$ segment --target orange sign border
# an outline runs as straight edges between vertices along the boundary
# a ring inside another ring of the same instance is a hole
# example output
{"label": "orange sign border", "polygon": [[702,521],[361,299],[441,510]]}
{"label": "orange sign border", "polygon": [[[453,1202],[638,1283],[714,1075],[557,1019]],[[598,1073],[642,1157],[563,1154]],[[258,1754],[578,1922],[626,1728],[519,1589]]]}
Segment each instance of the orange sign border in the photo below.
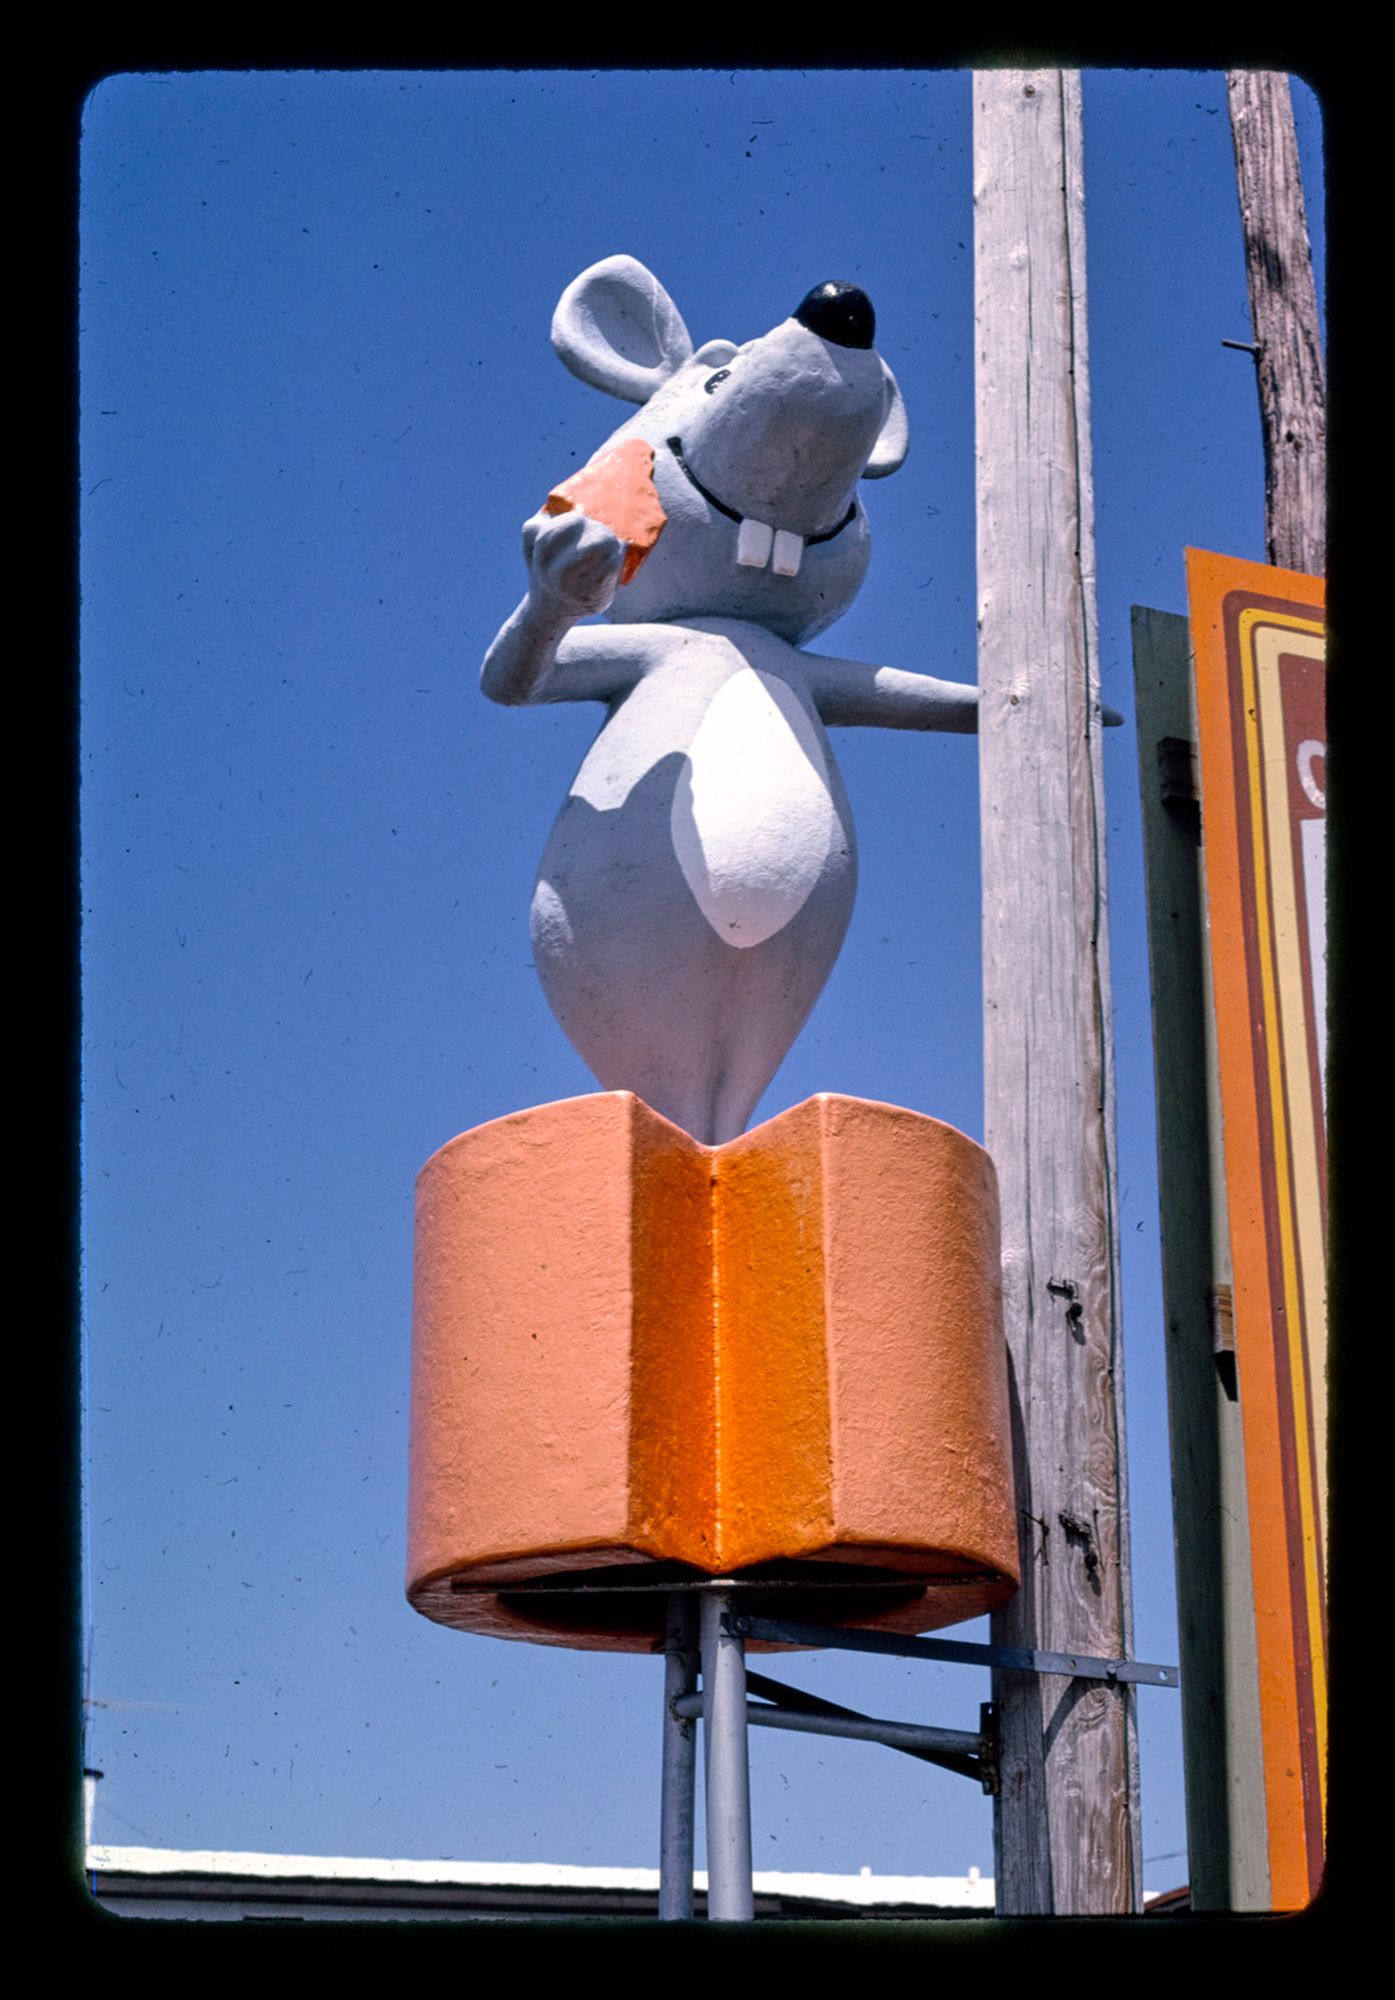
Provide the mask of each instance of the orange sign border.
{"label": "orange sign border", "polygon": [[1271,1889],[1275,1909],[1304,1908],[1320,1885],[1325,1850],[1326,1646],[1323,1536],[1325,1391],[1310,1362],[1325,1355],[1325,1303],[1319,1266],[1325,1232],[1310,1154],[1325,1152],[1321,1126],[1294,1095],[1313,1091],[1306,1037],[1301,1076],[1285,1060],[1283,1012],[1294,989],[1272,904],[1274,852],[1264,795],[1272,780],[1257,645],[1273,629],[1311,639],[1324,633],[1323,579],[1190,549],[1186,553],[1196,685],[1204,847],[1234,1292],[1234,1321],[1248,1492]]}

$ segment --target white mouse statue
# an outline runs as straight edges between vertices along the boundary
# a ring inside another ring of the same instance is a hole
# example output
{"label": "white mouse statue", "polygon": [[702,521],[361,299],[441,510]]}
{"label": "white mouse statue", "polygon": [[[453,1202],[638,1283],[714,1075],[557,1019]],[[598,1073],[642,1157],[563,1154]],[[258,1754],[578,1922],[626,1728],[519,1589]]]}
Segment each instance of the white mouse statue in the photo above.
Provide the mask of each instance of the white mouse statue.
{"label": "white mouse statue", "polygon": [[[571,787],[544,853],[530,916],[536,963],[548,1000],[570,1040],[606,1089],[627,1089],[707,1145],[739,1136],[835,964],[852,910],[856,872],[853,821],[825,729],[853,725],[966,732],[976,729],[975,687],[801,650],[850,606],[867,567],[870,540],[857,482],[895,472],[907,452],[906,416],[895,379],[874,348],[874,310],[860,288],[833,282],[812,289],[790,318],[745,345],[714,339],[696,350],[668,293],[636,259],[615,255],[587,269],[564,291],[551,327],[555,351],[580,379],[641,407],[595,454],[571,501],[564,486],[523,528],[529,592],[490,646],[482,671],[483,692],[502,703],[596,700],[607,716]],[[635,482],[654,526],[629,542],[584,507],[583,488]]]}

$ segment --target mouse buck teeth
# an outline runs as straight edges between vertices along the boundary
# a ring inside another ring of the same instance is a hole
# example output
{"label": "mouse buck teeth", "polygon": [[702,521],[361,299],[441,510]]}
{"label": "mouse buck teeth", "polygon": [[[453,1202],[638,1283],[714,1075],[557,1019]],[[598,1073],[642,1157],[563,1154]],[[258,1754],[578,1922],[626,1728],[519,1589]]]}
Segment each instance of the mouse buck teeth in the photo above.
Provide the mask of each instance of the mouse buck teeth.
{"label": "mouse buck teeth", "polygon": [[799,572],[804,546],[803,538],[789,531],[777,530],[774,535],[772,567],[775,574],[793,578]]}
{"label": "mouse buck teeth", "polygon": [[740,520],[736,556],[739,565],[763,569],[769,561],[775,574],[794,578],[799,572],[804,546],[803,538],[789,531],[773,529],[770,525],[748,517]]}

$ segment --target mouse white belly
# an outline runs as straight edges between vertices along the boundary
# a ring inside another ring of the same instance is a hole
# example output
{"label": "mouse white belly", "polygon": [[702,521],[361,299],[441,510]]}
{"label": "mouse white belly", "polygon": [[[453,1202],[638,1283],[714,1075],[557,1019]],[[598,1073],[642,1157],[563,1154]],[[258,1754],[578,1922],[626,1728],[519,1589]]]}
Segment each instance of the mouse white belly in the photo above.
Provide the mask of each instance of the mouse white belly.
{"label": "mouse white belly", "polygon": [[538,970],[549,1000],[573,1044],[607,1087],[628,1087],[706,1143],[718,1143],[739,1133],[807,1016],[837,957],[855,892],[855,852],[848,804],[822,728],[801,685],[770,669],[771,659],[795,656],[777,643],[740,644],[728,633],[670,627],[676,657],[645,677],[607,722],[581,767],[545,852],[533,904],[532,931]]}
{"label": "mouse white belly", "polygon": [[801,911],[820,880],[831,849],[842,840],[843,830],[830,790],[828,766],[819,732],[785,681],[747,666],[730,677],[716,694],[687,750],[688,764],[675,789],[669,824],[673,847],[695,901],[720,940],[739,949],[751,949],[782,931]]}

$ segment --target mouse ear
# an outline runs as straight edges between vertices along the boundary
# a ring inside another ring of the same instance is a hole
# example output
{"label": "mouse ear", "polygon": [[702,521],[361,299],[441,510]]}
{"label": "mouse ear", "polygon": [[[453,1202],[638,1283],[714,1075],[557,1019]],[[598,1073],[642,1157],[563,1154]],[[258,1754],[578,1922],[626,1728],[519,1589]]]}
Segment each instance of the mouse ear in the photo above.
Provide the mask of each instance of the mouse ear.
{"label": "mouse ear", "polygon": [[626,255],[614,255],[588,268],[569,284],[556,307],[551,332],[553,348],[570,371],[585,382],[623,400],[644,404],[692,354],[692,343],[685,324],[663,286],[640,262]]}
{"label": "mouse ear", "polygon": [[909,444],[907,416],[902,396],[893,374],[883,361],[883,367],[890,394],[887,410],[882,427],[862,476],[866,478],[884,477],[897,470],[905,459]]}

